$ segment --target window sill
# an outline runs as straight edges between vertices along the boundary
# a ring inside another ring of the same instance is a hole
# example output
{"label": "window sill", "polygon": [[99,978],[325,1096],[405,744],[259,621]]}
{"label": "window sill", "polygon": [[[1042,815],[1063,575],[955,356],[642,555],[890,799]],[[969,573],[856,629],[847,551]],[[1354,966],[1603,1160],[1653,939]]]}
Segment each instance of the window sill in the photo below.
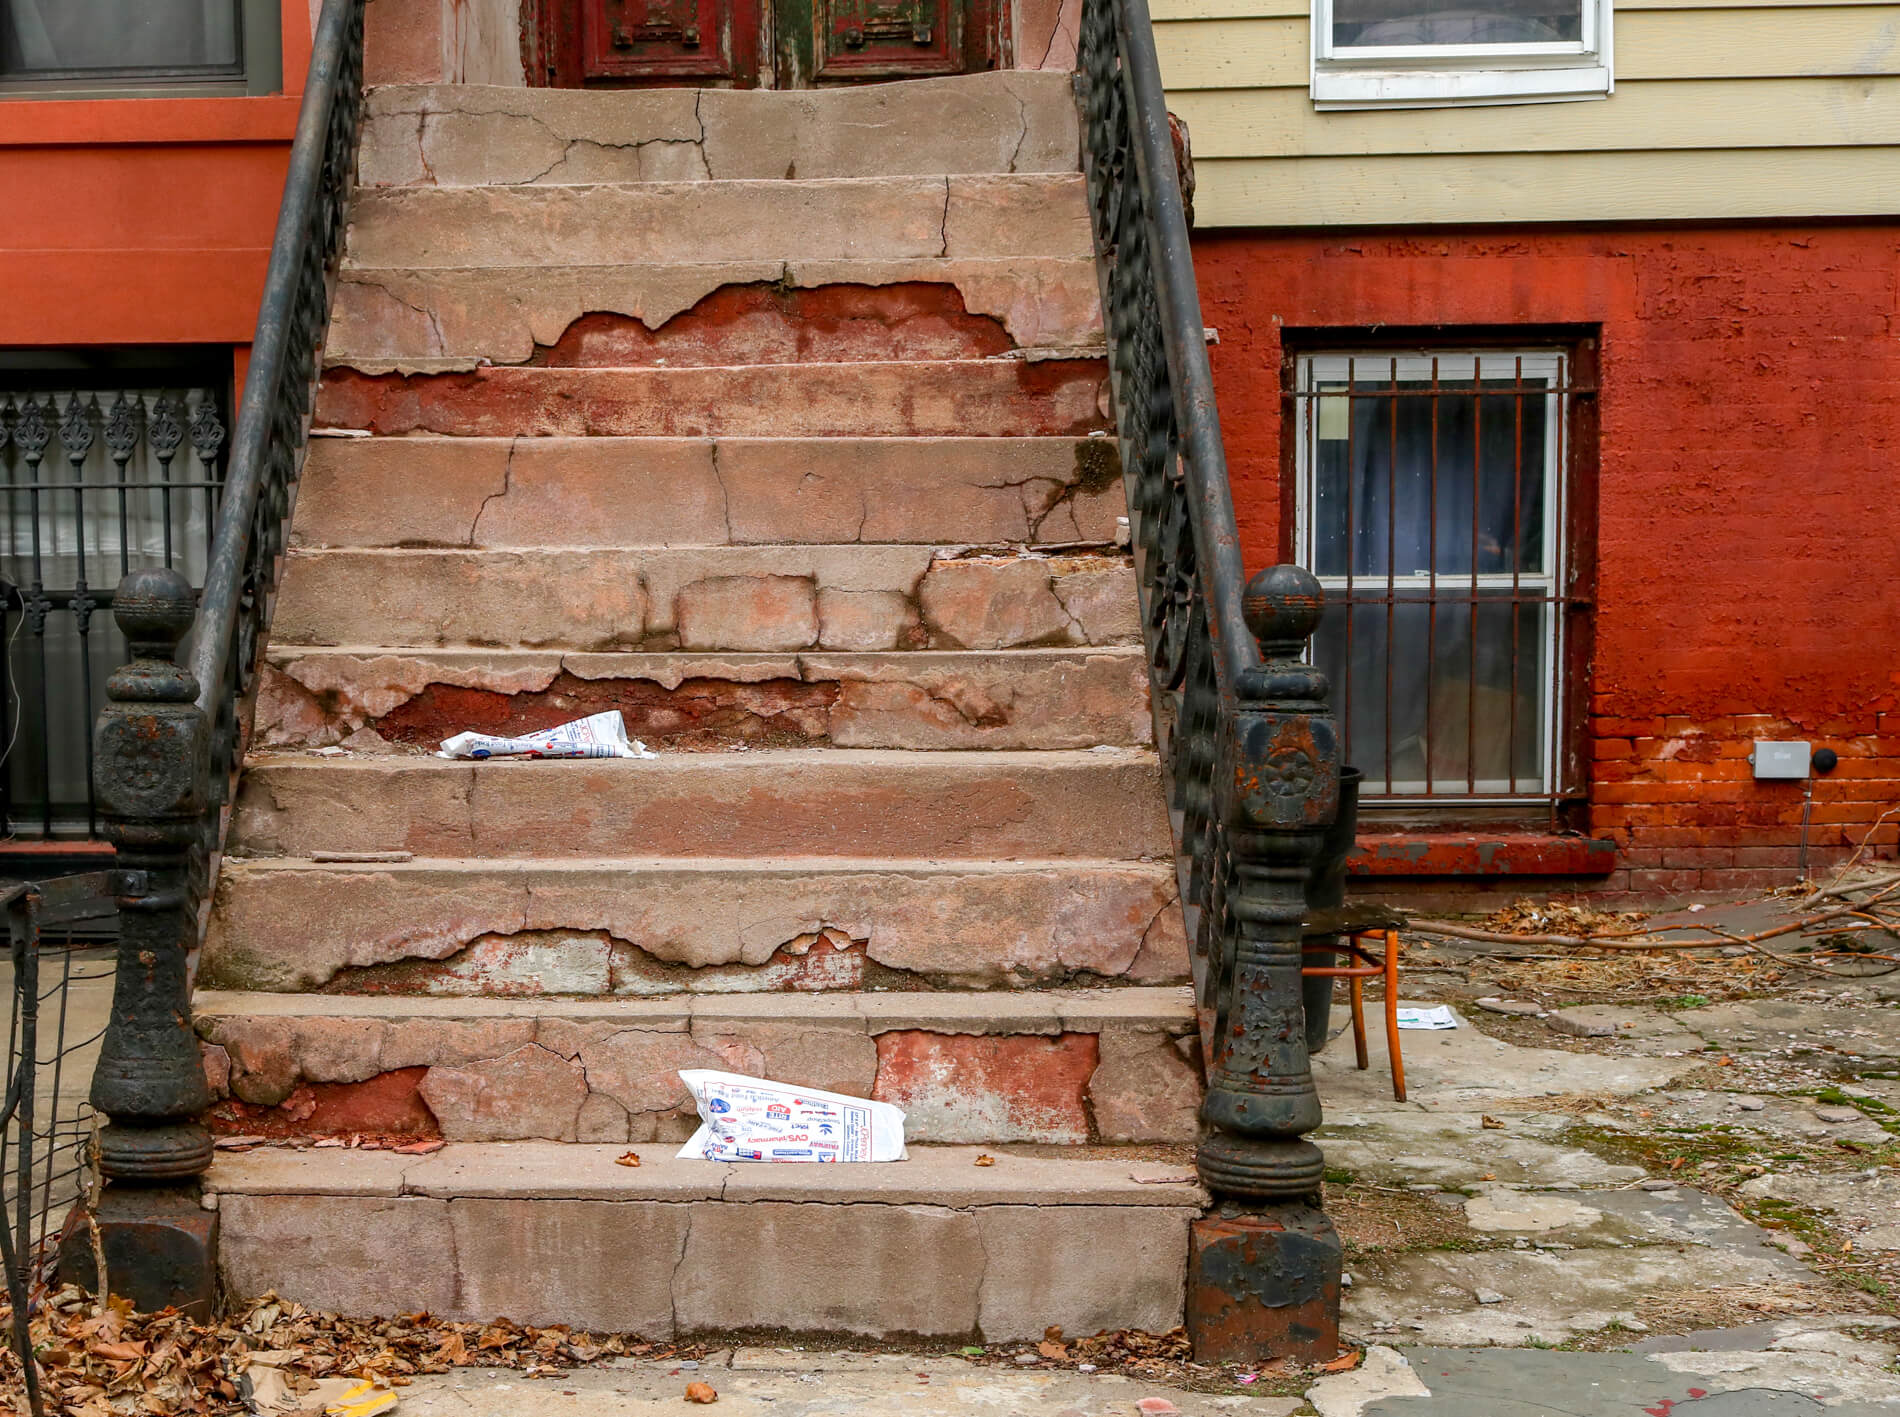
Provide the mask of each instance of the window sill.
{"label": "window sill", "polygon": [[1363,832],[1348,859],[1348,874],[1354,877],[1604,876],[1616,867],[1615,843],[1597,839],[1537,832],[1499,832]]}
{"label": "window sill", "polygon": [[302,95],[98,99],[58,98],[10,104],[0,127],[0,146],[139,146],[161,144],[287,143],[294,137]]}
{"label": "window sill", "polygon": [[1313,72],[1311,93],[1315,108],[1322,111],[1387,108],[1499,105],[1608,98],[1613,86],[1610,68],[1602,65],[1571,65],[1545,68],[1429,70],[1331,68]]}

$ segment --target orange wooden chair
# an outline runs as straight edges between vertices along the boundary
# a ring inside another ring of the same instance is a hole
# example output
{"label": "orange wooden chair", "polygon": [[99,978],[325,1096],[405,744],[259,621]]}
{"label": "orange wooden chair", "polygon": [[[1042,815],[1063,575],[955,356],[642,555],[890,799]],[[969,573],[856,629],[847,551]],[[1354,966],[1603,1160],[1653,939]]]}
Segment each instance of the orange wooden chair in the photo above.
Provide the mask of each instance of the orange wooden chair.
{"label": "orange wooden chair", "polygon": [[[1345,927],[1336,934],[1309,936],[1303,943],[1304,954],[1332,957],[1342,953],[1354,962],[1347,964],[1302,964],[1302,977],[1346,979],[1349,983],[1349,998],[1358,1069],[1365,1070],[1370,1066],[1364,1011],[1363,988],[1365,979],[1378,977],[1383,980],[1387,1040],[1395,1100],[1407,1100],[1397,1014],[1399,993],[1399,939],[1397,930],[1387,923],[1368,926],[1360,922],[1341,922]],[[1366,942],[1375,940],[1383,942],[1380,949]]]}

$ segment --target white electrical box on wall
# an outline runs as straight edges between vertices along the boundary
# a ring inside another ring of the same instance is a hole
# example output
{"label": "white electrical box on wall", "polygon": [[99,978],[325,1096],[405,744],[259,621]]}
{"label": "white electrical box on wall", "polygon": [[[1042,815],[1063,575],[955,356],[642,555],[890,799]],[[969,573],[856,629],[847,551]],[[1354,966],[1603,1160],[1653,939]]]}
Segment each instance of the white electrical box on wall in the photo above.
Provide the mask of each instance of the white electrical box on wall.
{"label": "white electrical box on wall", "polygon": [[1749,757],[1753,767],[1753,776],[1757,779],[1804,779],[1810,774],[1811,744],[1804,741],[1757,741],[1753,744]]}

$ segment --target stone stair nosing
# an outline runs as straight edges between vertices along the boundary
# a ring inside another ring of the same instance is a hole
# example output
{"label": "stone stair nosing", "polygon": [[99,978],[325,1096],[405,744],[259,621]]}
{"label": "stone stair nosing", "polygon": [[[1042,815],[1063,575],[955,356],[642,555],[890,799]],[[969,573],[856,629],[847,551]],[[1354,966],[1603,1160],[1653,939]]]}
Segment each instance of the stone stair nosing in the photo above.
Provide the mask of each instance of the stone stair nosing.
{"label": "stone stair nosing", "polygon": [[385,85],[369,90],[358,168],[364,186],[682,181],[737,178],[799,180],[818,178],[1075,171],[1079,155],[1079,125],[1068,73],[1011,70],[952,78],[821,90],[656,89],[614,92],[470,85]]}
{"label": "stone stair nosing", "polygon": [[227,1130],[311,1138],[341,1132],[440,1135],[452,1141],[547,1140],[573,1142],[684,1140],[696,1124],[692,1101],[676,1073],[687,1068],[724,1069],[892,1103],[906,1110],[906,1137],[919,1142],[1079,1144],[1191,1144],[1202,1090],[1191,992],[1186,986],[1094,990],[703,995],[615,999],[506,999],[200,992],[194,1017],[217,1098],[211,1120]]}
{"label": "stone stair nosing", "polygon": [[221,1263],[228,1292],[247,1298],[267,1293],[352,1316],[427,1310],[449,1320],[488,1321],[501,1312],[524,1324],[566,1323],[597,1332],[633,1332],[658,1340],[776,1328],[814,1336],[959,1338],[990,1342],[1038,1339],[1052,1322],[1077,1335],[1127,1328],[1163,1332],[1181,1323],[1188,1229],[1208,1201],[1188,1166],[1171,1157],[1032,1156],[1001,1149],[917,1146],[901,1165],[743,1166],[674,1160],[672,1146],[638,1146],[639,1167],[616,1165],[625,1145],[452,1144],[427,1157],[347,1150],[221,1152],[205,1182],[223,1218]]}
{"label": "stone stair nosing", "polygon": [[[509,647],[550,650],[856,651],[1128,645],[1140,642],[1131,560],[1117,549],[1051,554],[901,544],[568,546],[518,548],[293,549],[285,555],[272,631],[279,642],[312,646],[388,642],[415,647]],[[374,599],[361,594],[366,584],[380,587]]]}
{"label": "stone stair nosing", "polygon": [[1173,851],[1155,754],[1141,749],[922,752],[830,748],[711,754],[664,754],[651,761],[449,761],[431,757],[261,754],[248,758],[229,833],[232,856],[308,856],[325,851],[408,851],[423,857],[565,858],[630,856],[769,857],[789,855],[861,858],[898,852],[911,859],[1167,859]]}
{"label": "stone stair nosing", "polygon": [[352,197],[345,258],[352,266],[417,270],[434,267],[604,266],[632,261],[653,265],[762,261],[1087,258],[1092,252],[1082,175],[1047,174],[762,180],[539,186],[362,188]]}
{"label": "stone stair nosing", "polygon": [[433,749],[452,733],[468,730],[508,736],[537,731],[609,709],[620,711],[629,735],[660,751],[776,747],[1030,750],[1149,745],[1152,741],[1146,657],[1140,646],[975,651],[718,653],[624,652],[593,654],[523,650],[442,650],[363,646],[309,647],[278,643],[270,648],[259,681],[251,743],[260,750],[331,746]]}
{"label": "stone stair nosing", "polygon": [[601,546],[844,544],[1016,545],[1113,542],[1125,504],[1115,440],[1107,437],[829,438],[456,438],[422,436],[401,438],[314,438],[302,476],[290,543],[299,548],[457,547],[503,549],[569,544],[580,526]]}
{"label": "stone stair nosing", "polygon": [[737,329],[728,309],[744,296],[758,303],[768,296],[796,309],[804,292],[821,302],[848,293],[862,306],[920,304],[938,286],[954,291],[965,332],[981,332],[972,321],[989,321],[992,341],[1046,358],[1056,353],[1099,351],[1103,338],[1094,262],[1087,256],[990,258],[939,256],[900,259],[758,259],[736,262],[623,263],[610,265],[384,267],[349,261],[339,274],[324,362],[375,372],[414,368],[469,369],[483,363],[522,364],[559,346],[583,317],[620,316],[649,334],[649,358],[696,364],[753,362],[712,352],[759,338],[756,331]]}
{"label": "stone stair nosing", "polygon": [[1117,860],[926,862],[882,856],[858,860],[836,858],[535,860],[419,860],[385,863],[325,863],[302,858],[231,859],[225,863],[198,971],[199,987],[216,990],[529,997],[628,997],[756,991],[915,989],[1013,990],[1084,984],[1179,985],[1189,975],[1171,864]]}
{"label": "stone stair nosing", "polygon": [[418,361],[413,372],[372,374],[345,367],[327,368],[318,391],[314,428],[386,435],[434,434],[457,437],[965,437],[1083,437],[1109,429],[1104,409],[1106,365],[1099,357],[770,364],[732,367],[620,368],[486,366],[434,372]]}

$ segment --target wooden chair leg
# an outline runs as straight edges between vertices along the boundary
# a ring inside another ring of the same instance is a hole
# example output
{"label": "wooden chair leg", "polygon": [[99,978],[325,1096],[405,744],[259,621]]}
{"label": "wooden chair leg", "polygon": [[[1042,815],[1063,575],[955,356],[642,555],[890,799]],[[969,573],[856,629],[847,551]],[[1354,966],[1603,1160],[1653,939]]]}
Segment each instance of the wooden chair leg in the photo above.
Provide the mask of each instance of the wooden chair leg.
{"label": "wooden chair leg", "polygon": [[1367,1070],[1370,1065],[1363,1007],[1363,978],[1355,974],[1350,977],[1350,1001],[1357,1065],[1360,1070]]}
{"label": "wooden chair leg", "polygon": [[1406,1102],[1406,1089],[1398,1023],[1399,977],[1399,945],[1397,931],[1385,931],[1384,983],[1389,1057],[1395,1101]]}

